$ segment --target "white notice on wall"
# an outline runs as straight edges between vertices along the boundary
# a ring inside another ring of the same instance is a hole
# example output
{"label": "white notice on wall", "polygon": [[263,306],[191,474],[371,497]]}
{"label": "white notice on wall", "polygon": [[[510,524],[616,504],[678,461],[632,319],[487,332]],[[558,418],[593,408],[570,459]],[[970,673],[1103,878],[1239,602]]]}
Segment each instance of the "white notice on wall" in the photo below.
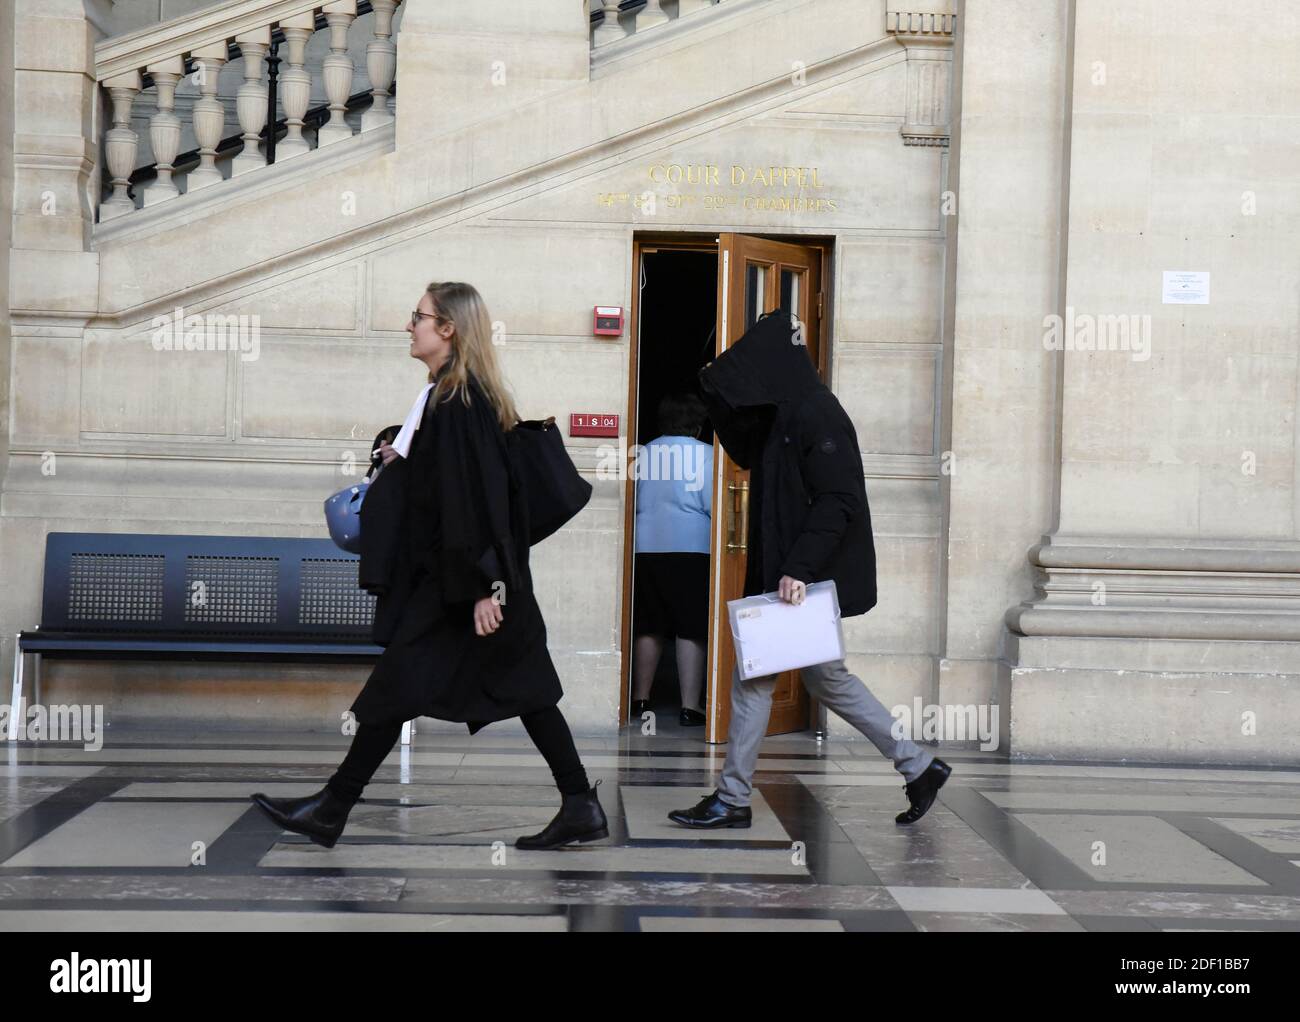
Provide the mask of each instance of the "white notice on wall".
{"label": "white notice on wall", "polygon": [[1210,273],[1206,271],[1163,271],[1162,304],[1209,304],[1209,293]]}

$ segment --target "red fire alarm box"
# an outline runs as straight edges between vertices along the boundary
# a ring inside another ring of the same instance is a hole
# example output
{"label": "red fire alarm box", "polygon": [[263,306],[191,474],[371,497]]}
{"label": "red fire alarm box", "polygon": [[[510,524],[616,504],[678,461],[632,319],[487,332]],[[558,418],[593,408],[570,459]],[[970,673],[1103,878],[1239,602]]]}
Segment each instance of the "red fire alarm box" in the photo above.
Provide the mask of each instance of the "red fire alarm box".
{"label": "red fire alarm box", "polygon": [[598,336],[621,336],[623,332],[623,307],[615,307],[595,306],[593,313],[594,324],[593,329],[594,334]]}
{"label": "red fire alarm box", "polygon": [[619,433],[619,415],[611,413],[571,413],[570,420],[570,436],[618,437]]}

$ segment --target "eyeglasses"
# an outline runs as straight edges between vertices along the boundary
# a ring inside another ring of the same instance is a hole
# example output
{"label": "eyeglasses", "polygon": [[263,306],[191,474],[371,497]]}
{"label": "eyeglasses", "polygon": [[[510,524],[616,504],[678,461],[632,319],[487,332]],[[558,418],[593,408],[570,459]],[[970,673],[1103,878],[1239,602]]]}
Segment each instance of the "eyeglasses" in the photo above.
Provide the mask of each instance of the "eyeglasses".
{"label": "eyeglasses", "polygon": [[417,310],[413,310],[411,315],[410,324],[413,327],[418,325],[418,320],[422,317],[432,318],[436,322],[445,323],[451,321],[445,317],[435,314],[421,312]]}

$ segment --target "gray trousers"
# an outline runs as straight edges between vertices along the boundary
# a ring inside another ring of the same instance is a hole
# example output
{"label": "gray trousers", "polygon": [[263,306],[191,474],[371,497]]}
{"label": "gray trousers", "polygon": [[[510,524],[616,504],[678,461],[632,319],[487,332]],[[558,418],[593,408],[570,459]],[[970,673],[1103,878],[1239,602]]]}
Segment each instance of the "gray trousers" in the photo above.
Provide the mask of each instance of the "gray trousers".
{"label": "gray trousers", "polygon": [[[843,659],[800,669],[803,683],[811,695],[857,729],[886,757],[892,760],[896,768],[909,783],[927,769],[935,756],[907,738],[896,740],[890,732],[895,720],[858,677],[849,672]],[[748,806],[761,743],[767,729],[777,675],[762,676],[748,681],[739,679],[738,667],[732,672],[731,711],[726,759],[717,788],[720,799],[731,806]]]}

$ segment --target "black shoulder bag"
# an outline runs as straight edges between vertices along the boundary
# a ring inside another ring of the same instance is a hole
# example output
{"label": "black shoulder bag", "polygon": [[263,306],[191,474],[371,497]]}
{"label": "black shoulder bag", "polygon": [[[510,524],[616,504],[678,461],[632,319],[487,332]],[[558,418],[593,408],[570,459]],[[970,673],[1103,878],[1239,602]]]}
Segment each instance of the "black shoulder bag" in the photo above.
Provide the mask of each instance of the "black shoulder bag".
{"label": "black shoulder bag", "polygon": [[535,545],[553,534],[574,517],[589,501],[593,491],[592,485],[581,476],[566,450],[561,432],[552,416],[544,420],[522,420],[505,434],[513,477],[523,498],[522,505],[526,512],[529,546]]}

